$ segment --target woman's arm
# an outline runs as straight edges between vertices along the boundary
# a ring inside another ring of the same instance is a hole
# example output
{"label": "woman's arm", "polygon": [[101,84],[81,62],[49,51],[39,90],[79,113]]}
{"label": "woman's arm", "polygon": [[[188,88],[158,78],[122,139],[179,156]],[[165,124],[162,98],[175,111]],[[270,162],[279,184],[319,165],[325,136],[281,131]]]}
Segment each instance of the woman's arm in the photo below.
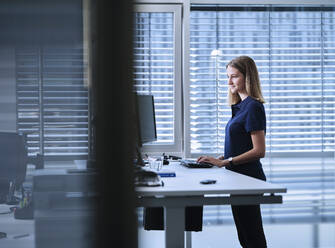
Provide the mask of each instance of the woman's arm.
{"label": "woman's arm", "polygon": [[[233,158],[232,162],[234,163],[232,164],[241,164],[249,162],[256,160],[265,156],[265,135],[264,130],[260,130],[262,131],[253,131],[251,132],[251,136],[253,147],[252,149],[248,151]],[[206,162],[211,163],[219,167],[223,167],[229,165],[229,163],[228,159],[224,159],[224,160],[214,158],[212,157],[202,156],[198,158],[198,162]]]}
{"label": "woman's arm", "polygon": [[265,135],[264,130],[260,130],[262,131],[253,131],[251,132],[251,136],[253,147],[252,149],[248,151],[233,158],[233,164],[242,164],[256,160],[265,156],[265,149],[266,151],[265,142]]}

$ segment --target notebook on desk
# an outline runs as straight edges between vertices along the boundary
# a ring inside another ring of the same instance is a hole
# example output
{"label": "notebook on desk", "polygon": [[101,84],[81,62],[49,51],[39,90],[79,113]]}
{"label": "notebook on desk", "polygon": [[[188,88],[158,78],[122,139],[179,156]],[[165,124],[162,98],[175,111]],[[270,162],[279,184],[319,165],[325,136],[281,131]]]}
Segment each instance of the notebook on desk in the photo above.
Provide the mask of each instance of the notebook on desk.
{"label": "notebook on desk", "polygon": [[181,160],[180,159],[180,164],[186,167],[191,168],[212,168],[213,166],[214,165],[209,163],[203,162],[199,163],[195,160],[185,159]]}

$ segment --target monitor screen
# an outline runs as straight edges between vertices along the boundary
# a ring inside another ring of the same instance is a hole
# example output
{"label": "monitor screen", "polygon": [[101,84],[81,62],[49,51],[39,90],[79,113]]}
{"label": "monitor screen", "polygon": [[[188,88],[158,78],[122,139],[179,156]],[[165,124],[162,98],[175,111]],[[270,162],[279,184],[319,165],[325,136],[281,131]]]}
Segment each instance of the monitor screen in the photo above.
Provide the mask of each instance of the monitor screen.
{"label": "monitor screen", "polygon": [[141,144],[147,143],[149,142],[156,141],[157,139],[156,125],[155,116],[154,99],[152,95],[137,95],[138,116],[139,132],[139,136]]}

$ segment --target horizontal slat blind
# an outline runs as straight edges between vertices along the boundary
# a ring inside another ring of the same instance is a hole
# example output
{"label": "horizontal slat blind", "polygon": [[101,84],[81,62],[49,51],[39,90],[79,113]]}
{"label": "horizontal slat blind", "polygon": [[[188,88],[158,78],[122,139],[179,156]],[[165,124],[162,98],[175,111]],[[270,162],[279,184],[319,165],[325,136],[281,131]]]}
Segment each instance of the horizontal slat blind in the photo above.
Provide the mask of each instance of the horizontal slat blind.
{"label": "horizontal slat blind", "polygon": [[[189,101],[190,107],[190,153],[222,153],[224,149],[224,128],[231,115],[231,109],[227,105],[227,84],[225,68],[225,64],[235,57],[239,54],[248,54],[257,60],[262,79],[266,79],[268,83],[269,61],[269,36],[268,13],[256,11],[242,12],[231,12],[227,11],[223,12],[209,11],[191,11],[190,38],[190,97]],[[263,85],[265,96],[267,96],[268,92],[267,88]]]}
{"label": "horizontal slat blind", "polygon": [[154,97],[156,119],[157,137],[155,144],[173,144],[175,139],[174,134],[174,100],[175,56],[174,58],[175,51],[174,42],[175,44],[174,25],[174,12],[136,12],[134,26],[134,71],[135,89],[138,94],[152,94]]}
{"label": "horizontal slat blind", "polygon": [[16,50],[17,103],[17,112],[18,116],[17,127],[18,132],[27,133],[28,143],[28,151],[30,155],[40,153],[47,157],[73,156],[88,155],[88,89],[84,85],[83,62],[83,49],[49,48],[24,48]]}
{"label": "horizontal slat blind", "polygon": [[[190,32],[190,55],[189,114],[189,131],[190,135],[187,153],[194,156],[198,154],[223,154],[224,128],[231,115],[231,108],[226,104],[227,85],[225,64],[233,58],[240,55],[247,55],[253,57],[259,70],[263,92],[266,102],[267,128],[266,143],[268,155],[262,162],[268,181],[281,184],[288,188],[288,193],[283,195],[284,204],[262,206],[265,218],[271,221],[313,220],[318,221],[334,220],[335,206],[335,170],[333,158],[303,158],[306,153],[318,155],[335,151],[335,7],[323,7],[313,6],[302,8],[275,6],[249,6],[244,8],[237,6],[213,6],[193,5],[191,9]],[[210,206],[205,208],[205,221],[223,221],[228,216],[223,207]],[[293,153],[299,158],[284,158]]]}
{"label": "horizontal slat blind", "polygon": [[189,100],[190,108],[190,153],[223,153],[224,127],[230,116],[231,112],[226,103],[227,88],[226,84],[225,65],[231,59],[239,55],[248,55],[255,59],[259,70],[264,95],[267,101],[265,105],[268,120],[267,127],[267,149],[271,152],[322,152],[335,150],[335,115],[334,111],[335,89],[334,76],[335,70],[334,11],[324,11],[318,8],[296,11],[278,7],[260,8],[254,7],[244,11],[239,8],[235,11],[231,11],[229,7],[221,7],[219,11],[205,11],[191,11],[190,38],[190,96]]}
{"label": "horizontal slat blind", "polygon": [[[334,130],[335,124],[333,114],[326,114],[333,111],[333,108],[329,109],[326,103],[334,99],[334,92],[327,96],[324,87],[327,83],[323,80],[326,75],[324,71],[326,67],[324,60],[328,58],[325,40],[327,35],[323,31],[326,27],[329,20],[325,18],[323,12],[316,9],[315,11],[278,11],[274,10],[270,12],[271,56],[271,72],[270,76],[271,86],[271,110],[270,114],[271,122],[271,132],[270,134],[271,144],[270,148],[272,152],[311,152],[334,151],[334,140],[328,140],[325,138],[331,134],[324,129],[326,125]],[[333,35],[335,35],[333,26]]]}
{"label": "horizontal slat blind", "polygon": [[16,49],[16,78],[17,100],[17,130],[27,134],[28,153],[31,155],[42,152],[41,147],[41,122],[41,111],[42,107],[40,104],[41,93],[40,88],[40,82],[41,76],[39,51],[36,49]]}

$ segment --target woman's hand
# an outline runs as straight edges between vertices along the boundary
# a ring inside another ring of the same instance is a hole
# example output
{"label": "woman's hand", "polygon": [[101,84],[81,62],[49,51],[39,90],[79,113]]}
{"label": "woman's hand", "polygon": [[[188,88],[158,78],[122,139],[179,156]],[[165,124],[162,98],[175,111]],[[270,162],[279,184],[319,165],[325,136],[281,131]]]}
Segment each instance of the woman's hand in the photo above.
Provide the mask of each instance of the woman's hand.
{"label": "woman's hand", "polygon": [[204,162],[212,164],[219,167],[223,167],[229,164],[230,163],[226,160],[223,160],[208,156],[200,156],[197,160],[198,163]]}
{"label": "woman's hand", "polygon": [[217,159],[222,160],[224,160],[224,156],[222,155],[218,157],[217,158]]}

